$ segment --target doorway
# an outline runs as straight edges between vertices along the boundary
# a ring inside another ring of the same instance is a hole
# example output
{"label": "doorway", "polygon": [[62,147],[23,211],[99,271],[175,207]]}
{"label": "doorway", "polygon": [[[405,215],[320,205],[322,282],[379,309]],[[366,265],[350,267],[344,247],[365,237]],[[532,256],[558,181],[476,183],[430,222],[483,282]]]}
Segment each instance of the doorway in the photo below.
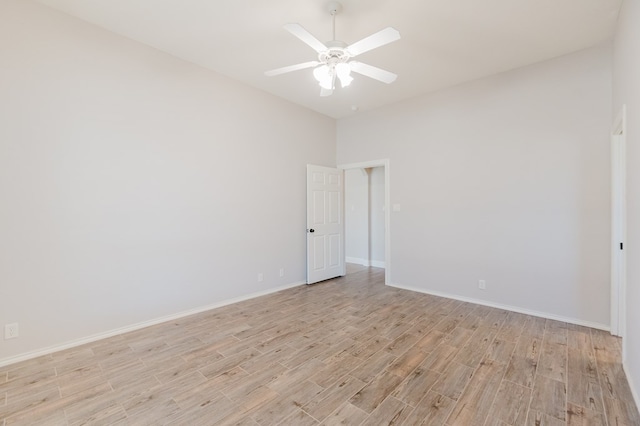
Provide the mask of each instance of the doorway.
{"label": "doorway", "polygon": [[390,197],[389,184],[389,160],[379,160],[363,163],[358,163],[339,165],[345,172],[345,260],[347,264],[347,274],[370,267],[385,268],[385,284],[389,284],[390,270],[390,259],[389,240],[390,230],[389,201]]}

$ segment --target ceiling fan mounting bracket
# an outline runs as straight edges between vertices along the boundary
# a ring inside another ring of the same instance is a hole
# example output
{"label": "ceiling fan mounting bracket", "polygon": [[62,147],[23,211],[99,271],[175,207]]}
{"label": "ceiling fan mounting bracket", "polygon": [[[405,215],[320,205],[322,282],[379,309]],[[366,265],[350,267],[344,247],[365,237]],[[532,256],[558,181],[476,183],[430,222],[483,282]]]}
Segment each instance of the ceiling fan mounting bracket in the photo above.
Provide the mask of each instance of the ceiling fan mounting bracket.
{"label": "ceiling fan mounting bracket", "polygon": [[334,16],[338,14],[342,11],[342,6],[339,2],[335,1],[332,1],[327,4],[327,8],[329,12],[332,16]]}

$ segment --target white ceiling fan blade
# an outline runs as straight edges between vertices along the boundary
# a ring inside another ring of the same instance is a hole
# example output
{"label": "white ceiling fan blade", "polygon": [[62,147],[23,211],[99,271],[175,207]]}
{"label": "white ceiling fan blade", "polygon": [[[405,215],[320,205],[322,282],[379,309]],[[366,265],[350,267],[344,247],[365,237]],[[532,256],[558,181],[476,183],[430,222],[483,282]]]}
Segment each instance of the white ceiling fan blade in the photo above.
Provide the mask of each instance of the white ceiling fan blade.
{"label": "white ceiling fan blade", "polygon": [[315,50],[315,51],[319,53],[328,50],[326,46],[300,25],[296,23],[292,23],[290,24],[285,24],[283,29],[285,29]]}
{"label": "white ceiling fan blade", "polygon": [[304,69],[314,67],[321,63],[317,61],[312,61],[289,66],[284,67],[271,70],[264,73],[267,76],[274,76],[290,72]]}
{"label": "white ceiling fan blade", "polygon": [[400,39],[400,33],[395,29],[391,27],[386,28],[360,40],[347,47],[347,50],[350,54],[353,57],[368,51],[379,47]]}
{"label": "white ceiling fan blade", "polygon": [[397,75],[388,71],[366,64],[357,61],[353,61],[349,63],[351,67],[352,71],[366,76],[379,81],[389,84],[395,81],[397,77]]}

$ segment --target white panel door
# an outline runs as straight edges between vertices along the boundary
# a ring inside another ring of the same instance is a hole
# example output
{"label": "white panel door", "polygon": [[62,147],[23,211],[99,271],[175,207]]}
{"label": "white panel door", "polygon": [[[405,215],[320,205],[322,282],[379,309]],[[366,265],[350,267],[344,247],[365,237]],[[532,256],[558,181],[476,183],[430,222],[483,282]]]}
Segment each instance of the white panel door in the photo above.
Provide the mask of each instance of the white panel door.
{"label": "white panel door", "polygon": [[307,285],[339,276],[344,276],[346,272],[344,260],[344,228],[343,211],[344,189],[344,175],[342,170],[312,165],[307,165]]}

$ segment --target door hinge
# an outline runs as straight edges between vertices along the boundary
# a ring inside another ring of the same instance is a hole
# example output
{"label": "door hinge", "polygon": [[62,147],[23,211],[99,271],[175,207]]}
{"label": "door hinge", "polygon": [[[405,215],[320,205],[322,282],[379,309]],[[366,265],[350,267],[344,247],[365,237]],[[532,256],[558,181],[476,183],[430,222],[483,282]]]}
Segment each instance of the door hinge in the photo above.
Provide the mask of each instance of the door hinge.
{"label": "door hinge", "polygon": [[624,243],[620,242],[620,250],[623,250],[623,244]]}

